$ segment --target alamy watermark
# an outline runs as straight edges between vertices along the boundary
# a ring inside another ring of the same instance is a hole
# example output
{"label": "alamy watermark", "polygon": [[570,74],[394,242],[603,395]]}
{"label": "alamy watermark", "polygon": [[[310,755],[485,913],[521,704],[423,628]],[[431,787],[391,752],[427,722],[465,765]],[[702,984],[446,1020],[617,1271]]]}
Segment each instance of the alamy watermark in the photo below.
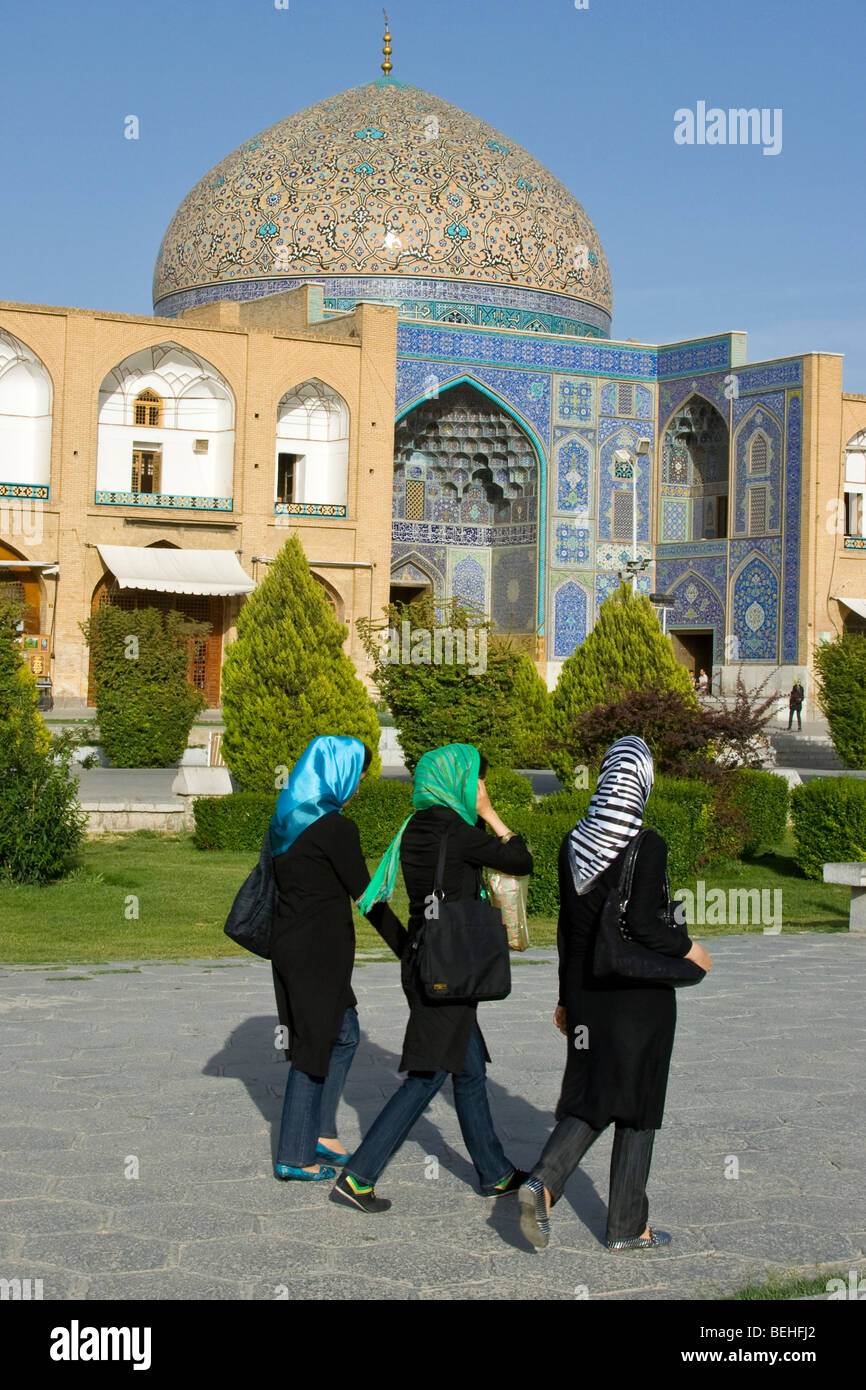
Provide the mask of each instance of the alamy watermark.
{"label": "alamy watermark", "polygon": [[399,629],[393,625],[382,635],[383,659],[387,664],[402,665],[467,665],[469,675],[483,675],[487,669],[487,629],[483,628],[452,629],[447,627],[433,629],[413,628],[408,620],[403,620]]}
{"label": "alamy watermark", "polygon": [[677,889],[672,896],[681,904],[675,910],[677,921],[688,926],[702,925],[717,926],[742,925],[763,925],[764,934],[780,934],[782,929],[782,890],[731,888],[726,891],[721,888],[707,889],[706,881],[698,879],[695,892],[689,889]]}
{"label": "alamy watermark", "polygon": [[782,108],[727,108],[709,107],[704,100],[696,102],[696,109],[680,108],[674,112],[674,142],[680,145],[756,145],[761,144],[763,155],[778,155],[782,149]]}

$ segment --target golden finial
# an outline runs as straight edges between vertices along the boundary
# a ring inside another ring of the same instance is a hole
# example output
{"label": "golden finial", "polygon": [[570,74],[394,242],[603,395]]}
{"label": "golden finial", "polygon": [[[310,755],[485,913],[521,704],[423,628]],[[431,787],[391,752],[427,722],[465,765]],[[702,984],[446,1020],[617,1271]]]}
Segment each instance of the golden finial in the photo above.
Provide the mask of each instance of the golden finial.
{"label": "golden finial", "polygon": [[387,78],[392,69],[392,65],[390,61],[390,55],[392,51],[390,42],[391,38],[388,21],[387,13],[383,10],[385,22],[384,49],[383,50],[385,61],[380,65]]}

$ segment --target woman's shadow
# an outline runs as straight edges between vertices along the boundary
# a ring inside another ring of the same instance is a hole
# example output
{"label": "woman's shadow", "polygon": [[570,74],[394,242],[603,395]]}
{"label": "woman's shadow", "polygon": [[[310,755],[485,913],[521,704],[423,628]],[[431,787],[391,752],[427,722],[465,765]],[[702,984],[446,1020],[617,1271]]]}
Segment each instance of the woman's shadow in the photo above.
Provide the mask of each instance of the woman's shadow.
{"label": "woman's shadow", "polygon": [[[277,1022],[274,1016],[255,1016],[246,1020],[231,1032],[222,1050],[208,1059],[202,1073],[235,1078],[243,1083],[266,1122],[271,1126],[272,1163],[275,1159],[287,1071],[283,1052],[274,1046]],[[400,1084],[399,1056],[375,1043],[363,1031],[343,1095],[343,1102],[355,1110],[360,1134],[364,1136],[381,1109]],[[488,1075],[487,1083],[493,1120],[508,1155],[518,1165],[529,1168],[537,1159],[553,1125],[553,1116],[509,1091]],[[478,1191],[477,1173],[465,1153],[452,1148],[424,1113],[408,1136],[456,1177]],[[606,1226],[607,1208],[590,1179],[579,1166],[570,1179],[562,1200],[569,1203],[580,1220],[602,1243]],[[516,1200],[491,1201],[489,1223],[507,1244],[522,1250],[531,1248],[520,1231]],[[454,1108],[453,1087],[448,1080],[439,1093]]]}

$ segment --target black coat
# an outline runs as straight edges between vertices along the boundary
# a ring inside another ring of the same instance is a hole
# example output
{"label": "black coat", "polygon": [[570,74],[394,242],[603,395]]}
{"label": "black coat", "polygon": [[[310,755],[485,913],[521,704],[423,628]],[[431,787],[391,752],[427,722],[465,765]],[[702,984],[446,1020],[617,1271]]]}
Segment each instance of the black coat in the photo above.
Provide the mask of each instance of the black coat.
{"label": "black coat", "polygon": [[[445,902],[477,898],[482,881],[481,866],[495,867],[509,874],[524,875],[532,871],[533,860],[523,839],[517,835],[505,844],[486,830],[481,820],[474,828],[448,807],[437,805],[414,814],[402,837],[400,861],[410,901],[409,944],[423,922],[425,899],[431,894],[443,829],[450,827],[442,884]],[[417,982],[416,952],[407,948],[402,961],[402,985],[411,1009],[399,1070],[460,1073],[476,1018],[477,1004],[441,1004],[429,1002]]]}
{"label": "black coat", "polygon": [[[286,1055],[298,1069],[315,1076],[327,1075],[331,1052],[340,1032],[345,1011],[357,1003],[350,984],[356,948],[352,904],[366,889],[370,878],[364,858],[357,824],[334,811],[315,820],[273,864],[279,894],[271,941],[271,955],[279,1021],[288,1029],[290,1042]],[[401,955],[407,933],[386,904],[377,904],[367,915],[394,952]]]}
{"label": "black coat", "polygon": [[[614,1120],[636,1129],[661,1128],[676,1019],[676,993],[672,987],[631,982],[613,987],[594,977],[591,963],[604,900],[620,875],[626,845],[586,895],[576,894],[568,857],[568,835],[561,845],[558,864],[560,901],[558,939],[560,962],[560,1003],[566,1007],[568,1048],[566,1068],[556,1118],[575,1115],[599,1130]],[[643,840],[637,857],[626,920],[629,933],[644,945],[668,955],[685,956],[692,943],[681,931],[672,943],[670,928],[658,923],[653,914],[663,905],[667,849],[664,840],[651,829]],[[581,1025],[588,1033],[575,1036]]]}

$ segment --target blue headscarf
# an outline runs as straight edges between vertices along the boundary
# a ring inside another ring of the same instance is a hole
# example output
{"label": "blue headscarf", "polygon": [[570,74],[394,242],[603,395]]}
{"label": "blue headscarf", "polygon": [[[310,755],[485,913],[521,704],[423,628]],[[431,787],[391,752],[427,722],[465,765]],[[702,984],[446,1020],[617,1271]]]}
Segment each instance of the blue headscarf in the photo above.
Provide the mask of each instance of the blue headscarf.
{"label": "blue headscarf", "polygon": [[341,808],[357,790],[363,770],[365,747],[359,739],[345,736],[325,735],[312,740],[295,763],[286,786],[279,794],[275,812],[270,821],[270,839],[272,856],[277,856],[285,852],[306,828],[324,815]]}

